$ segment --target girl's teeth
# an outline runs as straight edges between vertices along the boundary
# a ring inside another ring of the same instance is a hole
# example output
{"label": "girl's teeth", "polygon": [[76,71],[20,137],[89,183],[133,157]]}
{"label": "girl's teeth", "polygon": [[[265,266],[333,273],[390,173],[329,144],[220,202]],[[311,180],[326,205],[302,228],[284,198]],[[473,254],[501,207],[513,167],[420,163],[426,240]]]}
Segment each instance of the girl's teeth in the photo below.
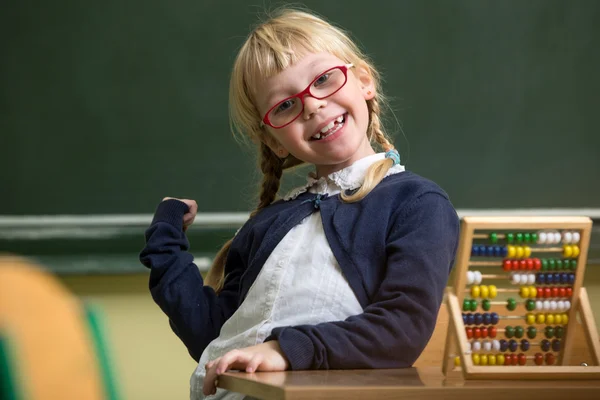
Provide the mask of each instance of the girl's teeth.
{"label": "girl's teeth", "polygon": [[[322,136],[325,137],[336,131],[343,125],[342,123],[344,120],[344,115],[340,116],[323,128],[321,129],[320,133],[315,134],[312,138],[317,140],[321,139]],[[336,122],[340,125],[332,132],[328,135],[325,135],[328,131],[335,127]]]}
{"label": "girl's teeth", "polygon": [[335,124],[335,120],[331,122],[326,126],[321,129],[321,133],[325,133],[329,130],[333,128]]}

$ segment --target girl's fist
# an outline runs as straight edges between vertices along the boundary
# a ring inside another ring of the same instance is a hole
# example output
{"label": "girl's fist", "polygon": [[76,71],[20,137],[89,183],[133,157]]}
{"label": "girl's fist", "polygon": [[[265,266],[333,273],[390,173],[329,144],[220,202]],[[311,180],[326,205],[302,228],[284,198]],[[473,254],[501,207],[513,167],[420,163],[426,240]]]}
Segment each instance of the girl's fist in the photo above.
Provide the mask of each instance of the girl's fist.
{"label": "girl's fist", "polygon": [[198,208],[197,204],[195,200],[186,199],[182,199],[169,197],[165,197],[162,201],[171,200],[176,200],[185,203],[188,207],[188,212],[184,214],[183,219],[183,229],[184,231],[193,223],[197,213]]}

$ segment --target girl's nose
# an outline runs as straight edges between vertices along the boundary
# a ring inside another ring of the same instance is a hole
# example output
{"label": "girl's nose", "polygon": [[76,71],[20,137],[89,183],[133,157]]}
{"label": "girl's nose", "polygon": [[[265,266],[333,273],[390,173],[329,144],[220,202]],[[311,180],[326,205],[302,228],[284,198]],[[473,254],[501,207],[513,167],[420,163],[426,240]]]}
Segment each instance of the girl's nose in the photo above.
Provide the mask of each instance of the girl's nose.
{"label": "girl's nose", "polygon": [[309,95],[304,98],[304,105],[303,116],[305,120],[309,119],[322,108],[327,105],[326,99],[317,99]]}

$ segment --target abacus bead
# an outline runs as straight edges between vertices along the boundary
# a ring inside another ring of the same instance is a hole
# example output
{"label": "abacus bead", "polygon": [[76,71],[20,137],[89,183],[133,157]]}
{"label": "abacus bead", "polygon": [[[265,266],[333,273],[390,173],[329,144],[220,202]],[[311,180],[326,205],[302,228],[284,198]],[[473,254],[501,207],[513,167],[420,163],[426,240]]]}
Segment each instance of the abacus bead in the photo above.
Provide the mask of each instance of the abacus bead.
{"label": "abacus bead", "polygon": [[520,346],[522,351],[526,351],[529,350],[530,346],[530,344],[528,340],[524,339],[522,340],[521,341],[521,346]]}
{"label": "abacus bead", "polygon": [[490,285],[488,286],[489,292],[489,298],[493,298],[492,299],[497,297],[497,289],[495,285]]}
{"label": "abacus bead", "polygon": [[496,357],[497,364],[500,365],[506,365],[505,360],[505,356],[502,354],[498,354]]}
{"label": "abacus bead", "polygon": [[512,233],[507,233],[506,235],[506,239],[508,243],[513,243],[514,241],[514,234]]}
{"label": "abacus bead", "polygon": [[525,243],[530,243],[531,241],[531,234],[529,233],[524,233],[523,235],[523,239]]}
{"label": "abacus bead", "polygon": [[526,363],[526,355],[523,353],[519,353],[518,356],[518,364],[521,365],[525,365]]}
{"label": "abacus bead", "polygon": [[470,310],[472,311],[476,311],[477,309],[477,300],[473,299],[471,299],[470,302]]}
{"label": "abacus bead", "polygon": [[515,337],[520,338],[522,338],[524,334],[524,328],[520,326],[516,326],[518,327],[515,327]]}
{"label": "abacus bead", "polygon": [[497,362],[496,357],[495,355],[491,354],[489,355],[488,356],[488,364],[491,365],[496,365]]}
{"label": "abacus bead", "polygon": [[545,315],[546,314],[540,313],[536,315],[536,320],[538,324],[542,324],[545,323],[546,318]]}
{"label": "abacus bead", "polygon": [[563,327],[561,326],[557,326],[554,331],[556,337],[559,338],[563,338],[564,336],[564,331],[565,331]]}
{"label": "abacus bead", "polygon": [[483,318],[482,314],[478,313],[475,313],[474,316],[474,324],[479,325],[481,325],[483,322]]}
{"label": "abacus bead", "polygon": [[488,363],[488,358],[487,354],[481,354],[480,357],[480,365],[487,365]]}
{"label": "abacus bead", "polygon": [[485,341],[483,344],[483,350],[486,351],[491,351],[492,347],[492,343],[489,341]]}
{"label": "abacus bead", "polygon": [[578,232],[573,232],[573,236],[572,243],[579,243],[580,239],[580,233]]}
{"label": "abacus bead", "polygon": [[462,316],[464,326],[465,325],[469,324],[468,323],[467,314],[463,313]]}
{"label": "abacus bead", "polygon": [[516,252],[517,251],[515,246],[510,245],[508,246],[507,247],[507,254],[508,258],[515,258]]}
{"label": "abacus bead", "polygon": [[500,349],[503,353],[504,352],[508,349],[508,342],[506,340],[502,339],[499,341]]}
{"label": "abacus bead", "polygon": [[545,357],[546,364],[549,365],[553,365],[555,361],[555,357],[553,353],[547,353]]}
{"label": "abacus bead", "polygon": [[478,341],[474,341],[472,344],[472,350],[475,351],[480,351],[481,349],[481,343]]}
{"label": "abacus bead", "polygon": [[547,233],[545,232],[539,232],[538,235],[538,243],[541,244],[545,244],[547,240]]}
{"label": "abacus bead", "polygon": [[555,259],[551,259],[553,258],[549,259],[548,260],[548,269],[550,270],[554,270],[556,266],[556,264]]}
{"label": "abacus bead", "polygon": [[550,339],[550,338],[554,337],[555,332],[553,327],[549,326],[548,325],[545,329],[544,333],[546,337]]}
{"label": "abacus bead", "polygon": [[508,347],[511,352],[514,352],[518,350],[518,344],[516,340],[513,340],[511,339],[508,344]]}
{"label": "abacus bead", "polygon": [[476,284],[480,284],[482,280],[482,275],[480,271],[474,271],[474,283]]}
{"label": "abacus bead", "polygon": [[573,291],[572,287],[567,287],[566,289],[565,287],[566,293],[566,297],[571,297],[573,293]]}
{"label": "abacus bead", "polygon": [[462,310],[465,311],[469,311],[470,309],[470,299],[464,299],[463,302]]}
{"label": "abacus bead", "polygon": [[511,260],[511,269],[514,271],[519,270],[519,260]]}
{"label": "abacus bead", "polygon": [[549,284],[553,284],[554,282],[554,275],[552,273],[548,273],[545,278],[546,282],[544,283]]}
{"label": "abacus bead", "polygon": [[533,259],[529,258],[526,260],[527,270],[531,270],[530,271],[534,269],[534,263]]}
{"label": "abacus bead", "polygon": [[525,251],[523,246],[517,246],[515,247],[516,253],[516,258],[518,258],[520,259],[524,257]]}
{"label": "abacus bead", "polygon": [[513,311],[516,309],[517,303],[514,298],[509,298],[508,300],[507,298],[507,303],[506,307],[509,311]]}
{"label": "abacus bead", "polygon": [[536,303],[536,310],[542,310],[543,308],[543,301],[539,300],[537,300]]}
{"label": "abacus bead", "polygon": [[530,257],[532,253],[532,250],[530,246],[525,246],[524,249],[524,257]]}
{"label": "abacus bead", "polygon": [[488,327],[488,336],[492,338],[495,338],[497,335],[497,328],[495,326],[492,326]]}
{"label": "abacus bead", "polygon": [[530,326],[527,330],[527,335],[529,339],[533,339],[536,337],[537,333],[537,328]]}
{"label": "abacus bead", "polygon": [[530,296],[529,287],[523,286],[522,286],[519,291],[521,297],[526,298]]}
{"label": "abacus bead", "polygon": [[563,248],[563,257],[568,258],[570,258],[573,254],[573,246],[567,245],[566,244]]}
{"label": "abacus bead", "polygon": [[505,246],[501,246],[501,254],[500,256],[504,258],[505,257],[507,256],[508,250],[507,252],[507,247]]}
{"label": "abacus bead", "polygon": [[557,339],[556,339],[552,341],[552,350],[556,352],[560,351],[561,347],[561,341]]}
{"label": "abacus bead", "polygon": [[491,324],[494,325],[498,324],[499,320],[499,315],[497,313],[493,312],[490,315],[491,320]]}
{"label": "abacus bead", "polygon": [[536,283],[541,284],[545,284],[546,282],[546,275],[543,273],[538,273],[536,276]]}
{"label": "abacus bead", "polygon": [[504,360],[503,364],[506,365],[510,365],[511,363],[511,359],[510,354],[505,354],[507,355],[502,355],[504,359]]}
{"label": "abacus bead", "polygon": [[480,254],[480,247],[478,245],[474,245],[472,246],[471,255],[474,256],[479,256]]}
{"label": "abacus bead", "polygon": [[511,284],[515,285],[519,285],[521,282],[521,275],[517,273],[513,273],[511,276]]}
{"label": "abacus bead", "polygon": [[483,324],[488,325],[492,324],[491,323],[491,315],[488,313],[484,313],[482,317],[483,317]]}
{"label": "abacus bead", "polygon": [[567,300],[564,301],[565,305],[565,310],[569,310],[571,307],[571,302]]}
{"label": "abacus bead", "polygon": [[530,299],[529,299],[525,302],[525,306],[528,311],[532,311],[535,310],[535,304],[536,304],[534,300]]}
{"label": "abacus bead", "polygon": [[563,268],[563,260],[561,259],[557,259],[555,263],[556,263],[556,269],[558,270],[562,270]]}
{"label": "abacus bead", "polygon": [[479,365],[480,363],[480,358],[479,354],[473,354],[472,357],[472,361],[474,365]]}
{"label": "abacus bead", "polygon": [[549,263],[548,259],[544,258],[545,259],[541,259],[541,270],[543,271],[547,271],[549,268]]}
{"label": "abacus bead", "polygon": [[550,287],[546,287],[544,288],[543,289],[544,297],[547,298],[551,297],[551,289]]}
{"label": "abacus bead", "polygon": [[537,293],[537,289],[536,286],[531,285],[530,287],[529,285],[529,297],[531,298],[535,298]]}
{"label": "abacus bead", "polygon": [[489,289],[487,285],[481,285],[480,288],[480,296],[483,298],[488,298],[489,296]]}
{"label": "abacus bead", "polygon": [[493,247],[493,252],[495,257],[502,257],[503,253],[502,247],[497,245]]}
{"label": "abacus bead", "polygon": [[511,326],[506,326],[505,329],[505,336],[508,338],[512,338],[514,335],[515,331],[513,327]]}
{"label": "abacus bead", "polygon": [[551,297],[558,297],[559,295],[559,288],[555,286],[551,288]]}
{"label": "abacus bead", "polygon": [[535,282],[536,277],[535,274],[527,274],[527,283],[530,285],[534,284]]}
{"label": "abacus bead", "polygon": [[473,314],[469,313],[470,314],[466,314],[466,320],[465,324],[470,325],[472,325],[476,323],[475,320],[475,316]]}
{"label": "abacus bead", "polygon": [[535,233],[531,233],[531,242],[533,243],[537,243],[538,239],[538,234],[534,232]]}
{"label": "abacus bead", "polygon": [[468,339],[472,339],[473,337],[473,329],[471,328],[466,328],[466,335]]}
{"label": "abacus bead", "polygon": [[573,284],[575,281],[575,274],[571,273],[569,273],[567,277],[567,282],[565,283]]}
{"label": "abacus bead", "polygon": [[474,338],[478,339],[481,338],[481,329],[478,327],[477,327],[473,329],[473,334]]}
{"label": "abacus bead", "polygon": [[547,314],[546,319],[546,323],[549,324],[553,324],[555,323],[554,319],[554,315],[552,314]]}
{"label": "abacus bead", "polygon": [[480,287],[476,285],[471,287],[471,296],[474,298],[478,298],[480,294]]}
{"label": "abacus bead", "polygon": [[541,268],[541,262],[539,258],[534,258],[534,270],[539,271]]}
{"label": "abacus bead", "polygon": [[497,233],[490,233],[489,235],[489,239],[491,243],[495,243],[494,244],[498,242],[498,238]]}
{"label": "abacus bead", "polygon": [[568,314],[564,313],[566,314],[562,314],[562,322],[564,325],[568,324],[568,320],[569,320]]}
{"label": "abacus bead", "polygon": [[577,266],[577,260],[571,260],[570,263],[570,268],[572,271],[576,270]]}
{"label": "abacus bead", "polygon": [[539,286],[536,289],[536,297],[538,298],[542,298],[544,294],[544,290],[543,287]]}
{"label": "abacus bead", "polygon": [[573,252],[572,257],[574,257],[574,258],[579,256],[580,252],[579,246],[575,245],[571,247],[573,247]]}
{"label": "abacus bead", "polygon": [[467,271],[467,282],[465,282],[469,285],[473,284],[474,280],[474,272],[472,271]]}
{"label": "abacus bead", "polygon": [[541,342],[541,346],[542,350],[546,352],[550,350],[551,344],[549,340],[545,339],[544,338]]}
{"label": "abacus bead", "polygon": [[511,270],[511,260],[505,259],[503,262],[503,270],[507,272]]}
{"label": "abacus bead", "polygon": [[454,359],[454,365],[458,367],[458,366],[462,365],[460,363],[460,357],[458,356],[457,355]]}
{"label": "abacus bead", "polygon": [[572,232],[568,231],[564,232],[563,233],[563,242],[566,243],[572,243],[573,237],[573,236]]}
{"label": "abacus bead", "polygon": [[531,313],[527,313],[529,314],[526,314],[526,322],[528,325],[532,325],[535,324],[535,315]]}
{"label": "abacus bead", "polygon": [[481,304],[484,311],[489,311],[491,307],[491,303],[488,299],[484,299]]}
{"label": "abacus bead", "polygon": [[[557,301],[557,308],[560,312],[561,311],[565,310],[565,301],[561,300]],[[560,293],[559,294],[560,296]]]}
{"label": "abacus bead", "polygon": [[516,234],[515,237],[517,243],[522,243],[523,241],[523,234],[519,232],[519,233]]}
{"label": "abacus bead", "polygon": [[534,361],[536,365],[543,365],[544,361],[544,358],[542,353],[536,353],[534,357]]}
{"label": "abacus bead", "polygon": [[561,281],[563,276],[564,275],[566,279],[566,274],[557,272],[558,273],[554,273],[554,281],[556,284],[561,283],[566,283]]}
{"label": "abacus bead", "polygon": [[487,327],[481,327],[480,331],[482,339],[483,338],[487,338],[488,334],[488,330]]}
{"label": "abacus bead", "polygon": [[493,340],[492,343],[492,347],[494,351],[500,351],[500,344],[498,340]]}
{"label": "abacus bead", "polygon": [[555,232],[553,233],[554,237],[553,243],[557,244],[561,242],[561,234],[559,232]]}
{"label": "abacus bead", "polygon": [[517,365],[518,363],[518,359],[516,354],[512,354],[510,355],[511,359],[511,365]]}
{"label": "abacus bead", "polygon": [[566,297],[566,288],[562,287],[560,287],[558,291],[559,298],[560,297]]}
{"label": "abacus bead", "polygon": [[563,320],[562,319],[562,314],[555,314],[554,316],[554,320],[556,324],[562,324]]}
{"label": "abacus bead", "polygon": [[467,341],[466,344],[467,351],[470,352],[472,351],[472,342]]}

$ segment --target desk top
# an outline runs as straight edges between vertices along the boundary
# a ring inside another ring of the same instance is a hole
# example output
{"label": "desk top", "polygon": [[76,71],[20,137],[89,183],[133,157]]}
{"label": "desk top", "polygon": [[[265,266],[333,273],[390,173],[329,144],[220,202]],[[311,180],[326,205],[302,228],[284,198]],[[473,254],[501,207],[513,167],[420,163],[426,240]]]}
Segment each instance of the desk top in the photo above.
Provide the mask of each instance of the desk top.
{"label": "desk top", "polygon": [[411,400],[437,398],[465,400],[471,399],[484,400],[510,400],[520,398],[549,400],[553,399],[564,400],[574,396],[578,399],[600,399],[600,380],[539,380],[533,381],[509,380],[474,380],[464,381],[460,373],[446,378],[438,367],[417,368],[377,370],[347,370],[267,372],[250,374],[238,372],[227,372],[219,378],[219,387],[265,400],[277,400],[324,399],[328,400],[353,399],[396,399]]}

